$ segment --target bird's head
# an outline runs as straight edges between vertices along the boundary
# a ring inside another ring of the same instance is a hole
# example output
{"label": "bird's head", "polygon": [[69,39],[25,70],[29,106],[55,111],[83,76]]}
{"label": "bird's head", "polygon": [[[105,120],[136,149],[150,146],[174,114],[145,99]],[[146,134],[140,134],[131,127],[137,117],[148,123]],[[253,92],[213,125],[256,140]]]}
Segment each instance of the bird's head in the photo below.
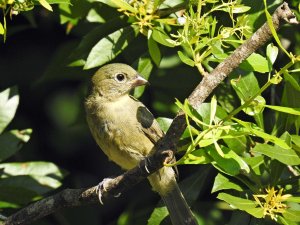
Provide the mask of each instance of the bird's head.
{"label": "bird's head", "polygon": [[139,75],[138,72],[131,67],[125,64],[117,63],[112,63],[114,64],[109,64],[102,67],[93,75],[92,80],[92,90],[98,92],[100,96],[110,99],[114,99],[127,94],[133,89],[138,86],[144,85],[148,83],[148,81]]}

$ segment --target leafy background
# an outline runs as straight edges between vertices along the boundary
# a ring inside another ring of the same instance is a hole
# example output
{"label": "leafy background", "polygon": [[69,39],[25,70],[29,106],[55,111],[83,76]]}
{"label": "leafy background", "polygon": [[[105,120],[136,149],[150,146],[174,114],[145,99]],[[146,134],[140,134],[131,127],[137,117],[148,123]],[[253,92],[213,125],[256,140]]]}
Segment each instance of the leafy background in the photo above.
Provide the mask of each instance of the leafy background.
{"label": "leafy background", "polygon": [[[0,70],[1,110],[7,99],[12,100],[12,111],[8,113],[13,120],[6,119],[7,126],[0,137],[1,160],[0,183],[0,213],[7,216],[30,201],[65,188],[79,188],[94,185],[106,177],[121,174],[120,169],[108,160],[93,141],[85,121],[83,106],[89,79],[103,59],[101,52],[108,52],[114,46],[107,42],[99,43],[106,36],[118,31],[127,34],[125,40],[118,44],[120,52],[113,61],[135,65],[152,84],[144,90],[138,89],[135,93],[157,117],[172,118],[181,106],[193,120],[194,138],[206,127],[197,120],[213,125],[248,100],[247,95],[254,95],[268,80],[268,72],[278,70],[291,61],[280,49],[273,68],[271,56],[266,53],[267,45],[240,67],[238,73],[234,74],[215,91],[219,106],[215,106],[214,99],[210,97],[199,112],[194,112],[184,100],[196,86],[205,70],[209,71],[233,49],[241,42],[238,38],[226,48],[220,48],[222,39],[224,45],[229,45],[226,38],[214,38],[212,53],[204,47],[200,48],[208,54],[202,61],[193,56],[197,55],[197,51],[192,51],[178,38],[170,36],[183,27],[163,26],[166,30],[161,30],[161,21],[154,22],[156,31],[149,38],[149,28],[142,30],[133,26],[134,21],[130,21],[123,13],[103,3],[108,1],[93,1],[73,0],[72,5],[59,1],[48,1],[53,8],[53,13],[45,8],[45,2],[33,2],[34,8],[27,11],[22,11],[11,19],[6,15],[7,29],[6,41],[0,44]],[[240,163],[238,167],[234,167],[223,160],[218,153],[222,152],[227,154],[234,143],[229,143],[220,135],[220,145],[207,145],[205,155],[196,148],[186,145],[183,149],[189,148],[193,152],[179,162],[187,165],[179,166],[181,185],[193,207],[200,224],[272,224],[276,222],[268,217],[264,219],[250,217],[250,209],[237,204],[252,190],[240,180],[240,169],[254,170],[248,181],[255,181],[260,176],[261,187],[274,186],[278,188],[283,187],[295,196],[299,196],[299,178],[290,174],[286,165],[294,165],[293,170],[299,173],[299,148],[296,152],[295,160],[279,162],[279,157],[266,152],[271,145],[261,147],[257,144],[253,150],[264,155],[257,155],[256,160],[246,159],[251,143],[228,156]],[[104,206],[94,205],[62,210],[34,224],[82,224],[82,220],[87,224],[148,224],[159,224],[166,212],[164,208],[157,207],[149,220],[149,217],[160,198],[151,189],[147,182],[143,182],[132,190],[118,198],[107,202]],[[284,131],[289,131],[298,146],[299,116],[286,114],[276,114],[270,109],[261,110],[267,104],[281,105],[292,108],[299,108],[299,77],[285,73],[283,82],[269,88],[256,99],[260,104],[245,109],[249,115],[239,112],[237,118],[255,123],[267,133],[286,139],[291,137]],[[245,0],[239,3],[252,8],[248,11],[244,8],[249,17],[249,25],[254,31],[265,21],[264,4]],[[287,51],[299,54],[299,32],[295,32],[296,26],[284,26],[279,33],[282,42]],[[231,20],[225,11],[214,15],[224,27],[231,27]],[[280,217],[278,224],[296,224],[299,220],[299,214],[292,217]],[[268,1],[269,12],[272,12],[282,1]],[[247,136],[247,141],[261,143],[270,136],[257,139]],[[191,143],[188,130],[183,137],[182,144]],[[297,14],[298,1],[295,0],[288,2]],[[231,203],[243,211],[233,211],[226,202]],[[178,43],[164,41],[166,33]],[[190,43],[205,43],[205,37]],[[248,127],[244,124],[245,132],[255,132]],[[298,199],[292,206],[299,211]],[[167,126],[170,121],[165,119],[159,119]],[[274,48],[270,44],[268,48],[274,55]],[[254,204],[254,198],[244,204]],[[213,120],[210,112],[217,111]],[[174,6],[182,1],[173,1]],[[102,51],[96,51],[99,44]],[[181,43],[180,47],[170,47]],[[275,144],[283,143],[276,139]],[[245,38],[249,34],[244,30]],[[128,40],[132,40],[125,49]],[[6,106],[2,112],[8,112]],[[15,118],[13,110],[17,109]],[[253,208],[259,209],[256,203]],[[211,142],[209,138],[204,141]],[[197,8],[195,3],[193,9]]]}

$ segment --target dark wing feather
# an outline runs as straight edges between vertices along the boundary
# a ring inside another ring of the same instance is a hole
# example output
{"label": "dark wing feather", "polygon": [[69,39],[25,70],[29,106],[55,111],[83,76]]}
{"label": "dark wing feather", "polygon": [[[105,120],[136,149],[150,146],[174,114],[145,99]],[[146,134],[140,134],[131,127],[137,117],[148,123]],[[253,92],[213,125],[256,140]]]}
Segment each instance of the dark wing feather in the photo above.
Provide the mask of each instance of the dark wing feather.
{"label": "dark wing feather", "polygon": [[137,119],[141,125],[141,128],[145,135],[154,143],[158,142],[164,135],[164,134],[159,125],[152,114],[145,106],[141,104],[138,108],[137,113]]}

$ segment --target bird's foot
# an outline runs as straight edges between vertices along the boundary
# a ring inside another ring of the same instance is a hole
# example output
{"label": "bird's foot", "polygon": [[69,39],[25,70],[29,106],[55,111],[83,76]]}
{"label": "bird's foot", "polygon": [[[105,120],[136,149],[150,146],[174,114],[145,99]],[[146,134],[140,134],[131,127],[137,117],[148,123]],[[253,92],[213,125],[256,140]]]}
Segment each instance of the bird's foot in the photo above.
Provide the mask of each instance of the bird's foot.
{"label": "bird's foot", "polygon": [[[114,179],[112,178],[104,178],[103,181],[101,181],[98,185],[96,189],[96,194],[98,194],[99,201],[103,206],[103,196],[104,192],[107,192],[109,188],[111,183]],[[120,193],[119,193],[114,196],[114,197],[118,197],[122,194]]]}

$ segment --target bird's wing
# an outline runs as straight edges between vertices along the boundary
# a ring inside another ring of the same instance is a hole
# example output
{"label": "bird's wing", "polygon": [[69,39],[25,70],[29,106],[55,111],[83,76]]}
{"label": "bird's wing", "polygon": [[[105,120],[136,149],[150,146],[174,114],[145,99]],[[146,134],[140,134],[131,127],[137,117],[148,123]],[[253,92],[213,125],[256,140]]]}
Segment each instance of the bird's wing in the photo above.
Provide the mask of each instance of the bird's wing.
{"label": "bird's wing", "polygon": [[158,123],[155,119],[151,112],[141,103],[137,110],[137,119],[140,125],[141,125],[141,129],[144,133],[151,141],[153,143],[155,143],[159,141],[164,135],[164,134],[160,127]]}

